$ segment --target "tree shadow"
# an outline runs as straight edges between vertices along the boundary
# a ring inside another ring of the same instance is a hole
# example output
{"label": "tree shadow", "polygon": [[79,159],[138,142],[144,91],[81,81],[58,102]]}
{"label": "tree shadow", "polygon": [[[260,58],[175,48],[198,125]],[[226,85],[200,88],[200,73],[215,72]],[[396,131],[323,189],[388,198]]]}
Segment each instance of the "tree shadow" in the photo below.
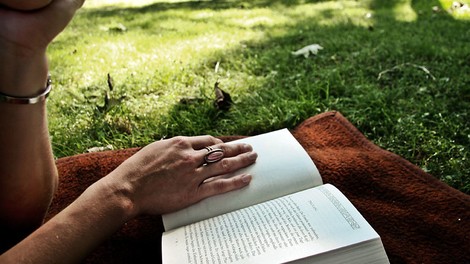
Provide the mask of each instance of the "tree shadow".
{"label": "tree shadow", "polygon": [[[224,51],[224,55],[229,54],[244,54],[248,56],[256,54],[264,59],[257,64],[256,69],[250,70],[262,76],[268,75],[273,71],[292,66],[291,59],[286,53],[314,41],[320,41],[335,53],[325,51],[326,55],[320,58],[320,65],[333,70],[336,65],[346,63],[350,64],[351,68],[357,68],[364,64],[366,65],[377,64],[377,71],[370,73],[376,75],[381,71],[406,62],[418,63],[421,59],[430,60],[441,59],[439,53],[451,48],[452,40],[455,36],[454,30],[461,30],[465,32],[464,26],[467,22],[456,20],[446,13],[440,2],[436,0],[427,1],[419,0],[413,0],[411,6],[418,18],[412,22],[405,22],[396,20],[393,10],[404,1],[388,1],[372,0],[369,7],[375,14],[371,26],[367,28],[359,27],[348,22],[334,27],[320,25],[317,20],[304,19],[300,18],[287,30],[285,35],[273,38],[267,37],[263,42],[247,43],[248,50],[242,50]],[[105,17],[119,15],[125,12],[128,17],[144,13],[155,13],[170,10],[199,10],[204,9],[219,10],[233,8],[250,8],[269,7],[275,5],[282,5],[288,8],[300,4],[326,2],[319,1],[281,0],[274,1],[258,0],[247,3],[242,1],[194,1],[171,3],[157,3],[142,7],[132,8],[110,8],[87,10],[84,15]],[[328,98],[346,96],[351,96],[344,84],[335,82],[334,78],[329,83],[336,88],[328,92]],[[433,27],[447,27],[448,31],[439,30],[439,32],[448,32],[448,44],[445,36],[436,41],[432,37],[427,37],[426,31],[432,30]],[[312,74],[316,77],[312,65],[308,62],[296,61],[295,65],[301,68],[300,72],[305,76]],[[351,52],[370,51],[370,56],[367,61],[355,60],[351,57]],[[289,86],[290,76],[285,76],[281,73],[271,79],[271,83],[281,83],[285,86]],[[312,113],[308,112],[299,118],[289,119],[289,122],[280,122],[278,126],[293,126]],[[391,36],[388,40],[393,45],[375,42],[376,37],[384,34]],[[259,125],[241,132],[249,134],[264,132]],[[327,19],[334,16],[334,10],[328,10],[321,11],[321,16]],[[264,88],[257,88],[258,94],[269,94],[269,85]],[[430,16],[439,16],[439,23],[434,23]],[[246,100],[240,97],[238,101],[250,101],[252,95],[246,95]],[[432,43],[432,48],[420,49],[420,46],[428,46]],[[181,106],[176,106],[175,112],[181,111]],[[300,44],[295,47],[291,44],[296,42]],[[304,83],[309,81],[318,82],[307,78]],[[440,12],[433,11],[434,6]],[[443,17],[448,23],[442,23]],[[321,98],[325,92],[319,92]],[[274,127],[265,127],[265,131]],[[214,62],[220,58],[213,58]],[[332,35],[338,35],[332,39]]]}
{"label": "tree shadow", "polygon": [[[227,61],[227,54],[240,54],[250,57],[251,55],[263,58],[250,71],[262,76],[267,76],[274,71],[279,72],[275,76],[271,76],[268,81],[268,85],[260,85],[256,90],[258,94],[270,94],[270,89],[269,83],[276,83],[286,87],[290,86],[291,76],[283,76],[283,68],[299,67],[300,75],[305,77],[312,76],[318,79],[306,78],[301,83],[310,89],[311,83],[325,85],[317,80],[323,77],[317,75],[314,71],[316,67],[330,68],[333,73],[337,65],[348,64],[351,71],[364,65],[377,65],[375,71],[361,73],[376,75],[382,71],[404,63],[418,63],[422,61],[436,61],[445,58],[448,54],[442,52],[452,50],[452,41],[455,37],[455,30],[461,30],[464,34],[460,35],[459,43],[466,37],[468,22],[455,20],[447,14],[438,0],[412,0],[411,6],[417,16],[416,21],[406,22],[396,20],[393,10],[404,1],[389,1],[371,0],[369,6],[374,14],[370,27],[360,27],[348,22],[334,26],[323,26],[316,20],[297,18],[296,22],[287,28],[285,35],[273,37],[266,37],[264,41],[247,42],[244,50],[227,50],[223,52]],[[234,8],[240,9],[266,7],[281,5],[287,8],[302,4],[326,2],[328,1],[277,0],[273,1],[259,0],[248,2],[215,0],[213,1],[193,1],[170,3],[157,3],[142,7],[128,8],[110,7],[87,10],[80,15],[89,16],[121,16],[124,12],[127,17],[145,13],[156,13],[168,10],[199,10],[203,9],[220,10]],[[316,65],[312,65],[310,61],[303,61],[291,58],[288,52],[303,46],[317,41],[321,41],[322,45],[328,47],[318,59]],[[346,84],[329,75],[328,85],[335,88],[328,91],[326,96],[325,87],[320,88],[319,95],[320,99],[352,96]],[[313,112],[307,112],[297,118],[285,119],[288,121],[278,123],[277,126],[284,126],[293,127]],[[248,134],[260,133],[276,127],[253,126],[241,132]],[[448,35],[438,39],[434,39],[432,34],[426,33],[437,27],[444,27],[450,30],[439,30],[440,34],[447,31]],[[321,17],[327,19],[335,15],[334,10],[326,9],[321,12]],[[356,52],[366,52],[370,53],[366,61],[361,58],[352,58]],[[375,41],[385,34],[389,36],[386,43]],[[253,96],[248,94],[243,98],[238,98],[238,101],[251,101]],[[175,109],[175,113],[180,111],[186,107],[177,105]],[[460,94],[459,98],[466,97],[465,91],[455,91]],[[324,102],[321,108],[326,109],[332,104]],[[434,22],[431,16],[439,16],[439,22]],[[382,131],[375,136],[380,136],[391,131]],[[460,107],[459,103],[448,107]],[[366,132],[370,129],[363,123]],[[464,64],[465,60],[456,63]],[[212,58],[214,62],[220,58]],[[170,131],[169,136],[175,135]],[[292,43],[299,43],[295,47]]]}
{"label": "tree shadow", "polygon": [[[224,51],[224,54],[244,54],[248,57],[255,54],[262,58],[268,57],[272,59],[261,59],[253,71],[262,76],[268,76],[272,71],[294,66],[302,68],[301,73],[304,77],[310,74],[318,78],[313,71],[315,67],[310,61],[304,61],[290,57],[287,51],[292,51],[304,44],[310,44],[316,41],[321,41],[322,45],[334,48],[334,54],[325,50],[326,55],[317,58],[317,66],[331,67],[332,71],[339,64],[348,63],[352,69],[365,65],[377,64],[376,71],[366,73],[377,76],[381,71],[406,62],[417,63],[421,60],[425,61],[442,59],[448,55],[439,53],[452,48],[452,40],[455,36],[454,30],[465,30],[467,22],[455,20],[445,12],[439,1],[412,1],[412,8],[419,18],[412,22],[405,22],[394,19],[395,15],[391,10],[402,1],[377,1],[371,1],[371,9],[378,14],[369,27],[361,27],[348,23],[332,27],[322,25],[309,19],[300,19],[285,32],[291,32],[279,37],[267,38],[262,42],[247,43],[248,51],[244,50]],[[449,28],[449,35],[437,40],[433,39],[433,35],[426,37],[427,26]],[[350,96],[345,83],[337,83],[333,83],[337,89],[328,92],[330,97]],[[285,76],[281,73],[272,78],[270,82],[280,84],[288,88],[290,80],[289,76]],[[389,35],[388,44],[393,42],[392,50],[383,43],[376,43],[376,37],[384,34]],[[350,58],[359,50],[363,52],[369,51],[370,55],[366,61]],[[257,89],[258,94],[269,94],[270,85],[263,85]],[[252,130],[243,131],[248,134],[254,134],[266,131],[258,126]],[[330,10],[323,10],[321,16],[326,18],[334,16],[334,12]],[[434,48],[420,50],[419,46],[428,46],[432,40]],[[432,22],[431,16],[439,16],[440,22],[436,23]],[[299,123],[283,123],[278,125],[292,127]],[[179,112],[187,107],[178,105],[175,112]],[[268,1],[255,1],[261,6],[266,5]],[[252,99],[252,95],[248,94],[246,100]],[[293,5],[298,1],[286,1]],[[432,11],[435,6],[440,12]],[[300,122],[305,116],[295,120]],[[441,23],[443,18],[448,22]],[[297,42],[299,46],[292,46]],[[214,1],[219,4],[223,1]],[[338,37],[331,38],[332,34]],[[319,96],[324,96],[320,91]],[[390,24],[389,19],[394,20]],[[459,63],[465,63],[464,59]],[[240,102],[246,99],[239,99]]]}
{"label": "tree shadow", "polygon": [[109,16],[113,16],[117,13],[124,10],[128,12],[139,14],[146,13],[159,12],[171,10],[197,10],[208,9],[220,11],[220,10],[236,8],[242,9],[249,8],[258,8],[269,7],[277,5],[281,5],[287,8],[301,4],[315,3],[322,2],[327,2],[327,0],[264,0],[242,1],[212,0],[210,1],[192,1],[172,2],[168,3],[162,2],[151,4],[141,7],[124,7],[126,8],[109,6],[98,8],[92,8],[88,9],[87,13],[92,16],[100,16],[104,17]]}

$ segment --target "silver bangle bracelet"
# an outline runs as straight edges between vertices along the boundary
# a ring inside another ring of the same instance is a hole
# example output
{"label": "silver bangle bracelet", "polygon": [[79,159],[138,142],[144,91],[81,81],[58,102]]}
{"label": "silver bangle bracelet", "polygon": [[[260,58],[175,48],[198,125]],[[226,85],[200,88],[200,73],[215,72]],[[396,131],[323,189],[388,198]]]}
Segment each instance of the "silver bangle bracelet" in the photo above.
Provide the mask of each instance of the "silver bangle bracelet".
{"label": "silver bangle bracelet", "polygon": [[38,95],[33,97],[18,97],[4,94],[0,92],[0,101],[1,103],[20,104],[36,104],[36,103],[44,101],[48,96],[52,88],[50,75],[48,77],[47,82],[45,90]]}

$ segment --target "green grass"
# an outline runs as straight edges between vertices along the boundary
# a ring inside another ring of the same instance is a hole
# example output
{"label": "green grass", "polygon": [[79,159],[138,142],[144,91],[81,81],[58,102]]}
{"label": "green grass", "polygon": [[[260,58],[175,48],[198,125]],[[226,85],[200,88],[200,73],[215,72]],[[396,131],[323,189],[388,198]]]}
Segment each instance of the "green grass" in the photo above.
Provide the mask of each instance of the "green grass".
{"label": "green grass", "polygon": [[[49,47],[51,70],[56,85],[49,102],[49,120],[55,156],[60,157],[86,152],[88,148],[111,145],[114,149],[146,145],[155,140],[172,136],[205,134],[222,135],[236,134],[251,135],[286,127],[291,129],[310,116],[330,110],[339,110],[371,140],[380,146],[400,155],[454,187],[470,194],[470,44],[470,14],[450,11],[451,1],[422,0],[408,1],[294,1],[227,1],[94,1],[89,2],[80,10],[71,24]],[[220,81],[220,87],[231,94],[234,104],[229,111],[218,111],[213,104],[215,81]],[[324,47],[317,56],[306,58],[293,56],[290,52],[316,42]],[[108,72],[114,80],[114,89],[109,92],[107,82]],[[107,92],[112,103],[103,103]]]}

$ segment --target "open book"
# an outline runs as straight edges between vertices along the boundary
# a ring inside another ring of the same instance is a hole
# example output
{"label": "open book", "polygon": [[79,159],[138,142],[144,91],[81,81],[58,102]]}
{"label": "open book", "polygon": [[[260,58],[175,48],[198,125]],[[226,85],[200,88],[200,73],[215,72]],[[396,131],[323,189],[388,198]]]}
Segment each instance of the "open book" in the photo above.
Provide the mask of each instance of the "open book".
{"label": "open book", "polygon": [[272,132],[235,141],[250,143],[258,154],[257,163],[243,170],[253,175],[250,185],[240,190],[208,198],[183,210],[162,216],[165,230],[162,237],[162,249],[163,263],[284,263],[288,262],[305,263],[389,263],[388,259],[379,236],[352,204],[338,189],[329,184],[323,184],[321,177],[315,165],[307,153],[287,129]]}

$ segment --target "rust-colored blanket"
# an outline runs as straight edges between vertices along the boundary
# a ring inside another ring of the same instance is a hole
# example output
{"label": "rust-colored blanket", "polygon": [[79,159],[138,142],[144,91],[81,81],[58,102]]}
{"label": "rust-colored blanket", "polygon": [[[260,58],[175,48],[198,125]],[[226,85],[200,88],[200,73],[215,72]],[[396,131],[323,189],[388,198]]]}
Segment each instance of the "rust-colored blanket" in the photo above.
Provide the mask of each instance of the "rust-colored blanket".
{"label": "rust-colored blanket", "polygon": [[[391,263],[470,263],[470,196],[449,187],[402,158],[380,148],[369,141],[349,122],[339,112],[328,112],[308,119],[292,131],[294,135],[307,151],[317,166],[325,182],[334,184],[347,196],[381,236]],[[160,217],[142,217],[129,222],[118,232],[102,245],[87,258],[86,263],[129,263],[150,262],[157,263],[161,261],[161,234],[163,227]],[[111,171],[139,149],[127,149],[78,155],[59,159],[57,164],[61,179],[58,192],[51,207],[49,217],[54,215],[70,203],[88,186]],[[227,142],[238,137],[223,137]]]}

